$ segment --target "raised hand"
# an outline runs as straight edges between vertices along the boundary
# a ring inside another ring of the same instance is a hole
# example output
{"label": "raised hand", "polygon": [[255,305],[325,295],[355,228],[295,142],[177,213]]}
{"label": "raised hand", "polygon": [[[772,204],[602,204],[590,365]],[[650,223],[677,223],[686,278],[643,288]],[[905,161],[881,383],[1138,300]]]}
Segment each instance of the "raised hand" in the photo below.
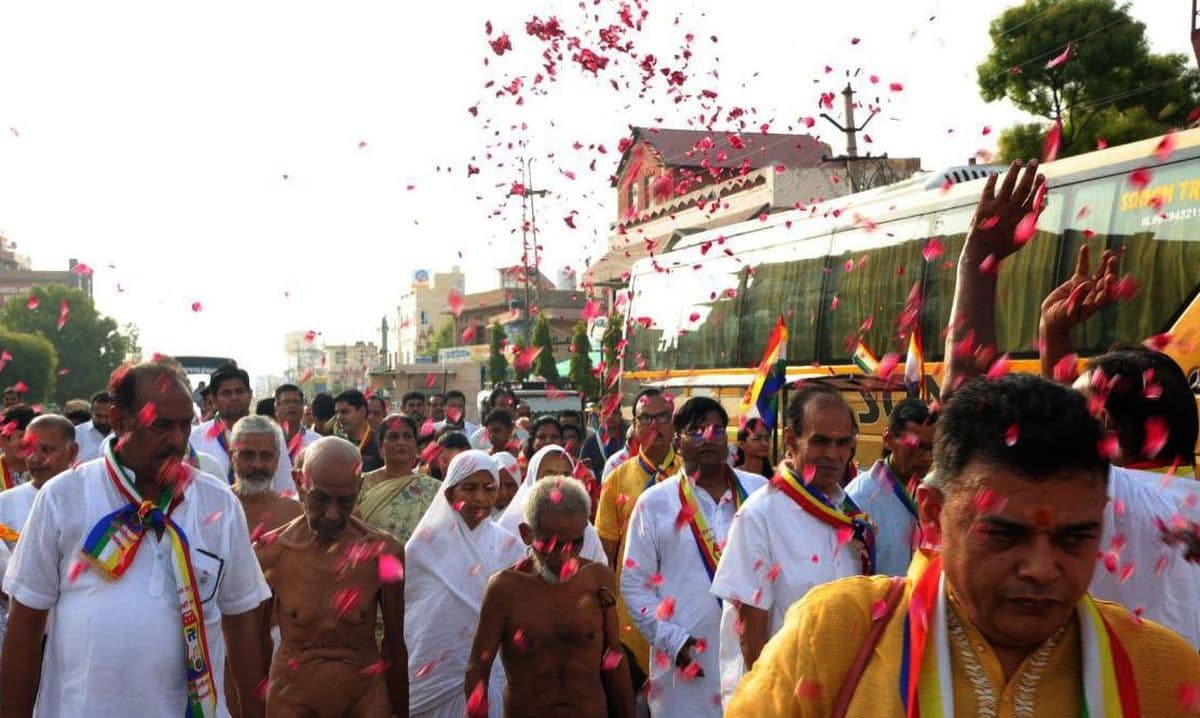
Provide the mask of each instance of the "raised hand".
{"label": "raised hand", "polygon": [[1038,162],[1034,160],[1025,165],[1019,161],[1014,161],[997,189],[998,175],[991,175],[987,179],[968,233],[964,253],[982,259],[991,256],[996,263],[1016,252],[1030,237],[1038,215],[1043,208],[1046,188],[1044,176],[1037,173]]}
{"label": "raised hand", "polygon": [[1109,250],[1104,251],[1095,274],[1090,274],[1090,247],[1085,243],[1079,250],[1075,272],[1064,283],[1053,290],[1043,301],[1041,307],[1041,325],[1044,334],[1063,334],[1082,323],[1105,306],[1116,301],[1117,269],[1117,257]]}

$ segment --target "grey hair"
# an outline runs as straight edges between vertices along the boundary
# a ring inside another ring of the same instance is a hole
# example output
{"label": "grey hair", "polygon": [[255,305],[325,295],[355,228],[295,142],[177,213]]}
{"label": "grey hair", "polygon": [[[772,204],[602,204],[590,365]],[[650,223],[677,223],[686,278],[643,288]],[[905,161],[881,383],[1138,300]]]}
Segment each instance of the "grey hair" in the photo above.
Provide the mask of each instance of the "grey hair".
{"label": "grey hair", "polygon": [[938,491],[946,496],[948,488],[947,483],[939,474],[935,468],[931,468],[924,478],[920,482],[921,485]]}
{"label": "grey hair", "polygon": [[547,476],[534,482],[524,506],[525,523],[537,534],[542,512],[555,512],[568,515],[580,515],[586,518],[590,515],[590,497],[582,483],[578,480],[567,476]]}
{"label": "grey hair", "polygon": [[56,414],[40,414],[29,423],[26,430],[28,432],[36,428],[40,428],[46,426],[51,426],[58,429],[67,443],[75,443],[76,438],[74,425],[66,417]]}
{"label": "grey hair", "polygon": [[282,430],[274,420],[265,416],[252,414],[244,417],[236,422],[231,432],[231,442],[235,451],[243,436],[251,434],[272,434],[275,438],[275,442],[281,455],[286,451],[286,444]]}

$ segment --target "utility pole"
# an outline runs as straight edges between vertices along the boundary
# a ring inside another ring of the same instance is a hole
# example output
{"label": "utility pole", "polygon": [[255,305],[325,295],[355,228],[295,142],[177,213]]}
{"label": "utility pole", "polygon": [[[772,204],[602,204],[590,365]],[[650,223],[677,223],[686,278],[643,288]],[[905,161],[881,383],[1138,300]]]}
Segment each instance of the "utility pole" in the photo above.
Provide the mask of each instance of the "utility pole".
{"label": "utility pole", "polygon": [[[865,184],[856,178],[852,166],[859,159],[857,144],[857,133],[864,129],[878,112],[874,110],[861,126],[855,126],[854,111],[854,91],[848,81],[842,93],[844,99],[845,127],[827,113],[821,113],[821,117],[827,120],[846,136],[846,154],[838,157],[826,158],[826,161],[839,161],[845,166],[847,178],[851,192],[856,192],[867,187],[858,185]],[[880,159],[886,163],[886,153]]]}
{"label": "utility pole", "polygon": [[[536,289],[535,284],[540,261],[537,234],[535,206],[535,197],[546,196],[547,190],[533,188],[531,167],[535,158],[523,159],[522,177],[524,189],[522,196],[522,239],[523,243],[522,266],[525,275],[524,322],[525,340],[527,344],[532,342],[531,311],[532,303],[536,298]],[[511,190],[508,196],[513,196]]]}

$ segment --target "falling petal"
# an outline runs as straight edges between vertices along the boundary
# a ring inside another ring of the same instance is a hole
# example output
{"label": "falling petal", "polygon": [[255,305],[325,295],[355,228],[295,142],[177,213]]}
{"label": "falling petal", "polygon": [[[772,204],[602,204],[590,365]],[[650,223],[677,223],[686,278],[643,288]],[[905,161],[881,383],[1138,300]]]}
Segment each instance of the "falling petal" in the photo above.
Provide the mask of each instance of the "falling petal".
{"label": "falling petal", "polygon": [[378,557],[378,572],[380,582],[385,584],[396,583],[404,580],[404,566],[400,559],[394,555],[385,553]]}
{"label": "falling petal", "polygon": [[1057,157],[1060,147],[1061,142],[1062,126],[1060,122],[1055,122],[1047,134],[1043,144],[1042,159],[1043,163],[1053,162]]}

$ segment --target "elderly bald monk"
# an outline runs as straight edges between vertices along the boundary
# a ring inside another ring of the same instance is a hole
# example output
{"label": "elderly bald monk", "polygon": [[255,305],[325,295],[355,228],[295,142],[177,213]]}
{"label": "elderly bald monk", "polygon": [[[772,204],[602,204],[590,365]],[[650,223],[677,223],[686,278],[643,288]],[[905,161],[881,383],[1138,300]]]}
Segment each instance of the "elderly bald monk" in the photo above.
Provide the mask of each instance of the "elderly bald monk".
{"label": "elderly bald monk", "polygon": [[[304,467],[304,514],[259,540],[255,548],[273,594],[272,602],[282,633],[281,645],[270,666],[267,714],[273,716],[408,716],[407,654],[403,633],[404,612],[403,547],[388,534],[373,529],[351,516],[360,490],[361,455],[352,443],[337,437],[325,437],[306,447]],[[384,630],[382,648],[375,641],[376,611],[382,611]]]}
{"label": "elderly bald monk", "polygon": [[1107,498],[1108,462],[1100,453],[1101,431],[1082,396],[1038,377],[1011,375],[997,379],[976,379],[961,386],[945,404],[936,430],[933,471],[918,490],[919,515],[925,538],[940,547],[936,553],[915,555],[907,578],[851,577],[816,587],[790,609],[783,629],[773,637],[730,701],[727,718],[802,716],[1014,716],[1193,716],[1200,677],[1200,657],[1180,636],[1151,621],[1137,619],[1127,607],[1090,597],[1086,591],[1095,569]]}

